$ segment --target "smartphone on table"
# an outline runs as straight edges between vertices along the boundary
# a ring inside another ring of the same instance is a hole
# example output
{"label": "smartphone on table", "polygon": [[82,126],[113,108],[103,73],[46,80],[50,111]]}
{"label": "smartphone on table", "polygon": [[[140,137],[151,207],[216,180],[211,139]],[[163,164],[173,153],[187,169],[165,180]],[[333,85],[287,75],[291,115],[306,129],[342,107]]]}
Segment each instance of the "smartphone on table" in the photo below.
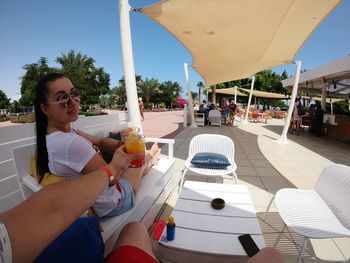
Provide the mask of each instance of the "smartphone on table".
{"label": "smartphone on table", "polygon": [[238,237],[238,238],[248,256],[251,257],[252,257],[260,251],[260,250],[252,238],[251,235],[247,234],[245,234]]}

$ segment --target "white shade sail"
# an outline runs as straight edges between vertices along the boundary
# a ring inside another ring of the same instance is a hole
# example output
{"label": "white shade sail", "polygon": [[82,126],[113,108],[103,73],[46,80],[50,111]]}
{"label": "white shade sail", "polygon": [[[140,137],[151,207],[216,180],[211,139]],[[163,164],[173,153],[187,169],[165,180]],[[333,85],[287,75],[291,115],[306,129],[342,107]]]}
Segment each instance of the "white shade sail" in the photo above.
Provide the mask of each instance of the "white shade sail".
{"label": "white shade sail", "polygon": [[198,0],[166,0],[142,9],[143,13],[164,27],[176,37],[191,53],[193,57],[192,67],[202,76],[207,86],[215,84],[248,77],[262,70],[291,62],[300,48],[313,31],[326,16],[339,4],[341,0],[248,0],[212,0],[208,1]]}
{"label": "white shade sail", "polygon": [[[343,101],[346,99],[332,98],[326,98],[326,103],[336,103],[342,101]],[[313,97],[312,99],[315,101],[320,101],[321,103],[322,99],[323,98],[317,97]]]}
{"label": "white shade sail", "polygon": [[[290,99],[290,95],[287,95],[278,93],[268,92],[263,91],[253,90],[253,96],[261,98],[279,99]],[[251,91],[248,89],[241,88],[241,90],[242,90],[248,93]]]}
{"label": "white shade sail", "polygon": [[[216,94],[221,94],[230,95],[234,96],[235,94],[235,88],[233,87],[231,88],[226,88],[220,89],[216,89]],[[240,91],[239,92],[239,87],[237,87],[236,92],[237,96],[248,96],[247,94]]]}

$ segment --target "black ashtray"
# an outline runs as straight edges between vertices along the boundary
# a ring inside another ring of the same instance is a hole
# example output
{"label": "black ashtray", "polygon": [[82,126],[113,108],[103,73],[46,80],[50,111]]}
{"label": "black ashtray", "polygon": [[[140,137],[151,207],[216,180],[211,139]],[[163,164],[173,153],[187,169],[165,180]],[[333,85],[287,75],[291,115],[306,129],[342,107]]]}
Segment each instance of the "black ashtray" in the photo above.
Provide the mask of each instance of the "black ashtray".
{"label": "black ashtray", "polygon": [[219,198],[216,198],[212,200],[211,203],[211,204],[213,208],[218,210],[224,208],[225,206],[225,201],[223,199]]}

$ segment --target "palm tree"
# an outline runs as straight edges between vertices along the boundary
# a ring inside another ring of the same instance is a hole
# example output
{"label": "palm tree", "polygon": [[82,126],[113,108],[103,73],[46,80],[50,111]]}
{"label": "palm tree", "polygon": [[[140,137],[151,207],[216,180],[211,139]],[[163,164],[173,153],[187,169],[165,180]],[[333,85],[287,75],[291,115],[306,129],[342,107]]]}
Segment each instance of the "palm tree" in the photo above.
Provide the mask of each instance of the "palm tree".
{"label": "palm tree", "polygon": [[110,98],[111,104],[115,105],[113,106],[119,105],[124,106],[126,102],[126,88],[122,86],[118,86],[111,89],[110,94]]}
{"label": "palm tree", "polygon": [[199,98],[199,102],[203,101],[202,100],[201,96],[202,92],[202,88],[204,88],[204,83],[200,81],[197,83]]}
{"label": "palm tree", "polygon": [[[136,84],[137,88],[142,81],[142,77],[139,75],[135,75]],[[118,82],[119,82],[119,86],[126,88],[125,87],[125,80],[123,76]]]}
{"label": "palm tree", "polygon": [[160,85],[159,81],[153,78],[150,79],[146,78],[143,82],[142,80],[138,86],[138,89],[142,97],[144,97],[146,102],[146,105],[149,105],[150,101],[150,98],[156,94],[159,93],[159,89]]}
{"label": "palm tree", "polygon": [[178,82],[166,81],[162,82],[159,88],[160,92],[156,96],[152,96],[151,98],[152,102],[157,103],[164,103],[166,107],[168,107],[172,108],[176,98],[179,98],[182,92],[182,88]]}
{"label": "palm tree", "polygon": [[213,85],[210,86],[212,91],[212,104],[213,102],[216,106],[216,85],[217,84]]}
{"label": "palm tree", "polygon": [[74,69],[81,68],[88,68],[92,66],[95,61],[95,60],[90,57],[85,56],[87,55],[82,55],[79,51],[76,55],[74,50],[72,50],[67,53],[68,54],[61,54],[61,57],[57,57],[56,60],[57,63],[61,64],[62,68],[76,68]]}
{"label": "palm tree", "polygon": [[83,108],[89,107],[87,105],[95,104],[99,103],[100,99],[100,95],[108,94],[109,90],[110,80],[109,74],[105,73],[104,68],[96,68],[94,65],[95,60],[92,58],[87,56],[80,53],[76,53],[72,50],[65,54],[61,53],[61,56],[56,58],[56,62],[62,66],[62,73],[68,76],[76,88],[80,91],[81,95],[81,103]]}

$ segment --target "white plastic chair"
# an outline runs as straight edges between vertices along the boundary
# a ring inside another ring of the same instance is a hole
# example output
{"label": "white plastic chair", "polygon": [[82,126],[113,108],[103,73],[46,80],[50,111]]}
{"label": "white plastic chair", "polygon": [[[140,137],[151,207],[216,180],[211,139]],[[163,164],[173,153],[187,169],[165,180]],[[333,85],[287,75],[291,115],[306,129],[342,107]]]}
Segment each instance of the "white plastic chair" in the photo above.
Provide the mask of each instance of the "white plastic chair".
{"label": "white plastic chair", "polygon": [[212,109],[214,110],[210,110],[208,116],[208,121],[209,121],[211,126],[221,126],[221,112],[218,110]]}
{"label": "white plastic chair", "polygon": [[[192,138],[189,147],[189,152],[188,157],[185,163],[185,169],[183,170],[181,179],[180,183],[179,192],[181,191],[187,169],[197,174],[209,176],[219,176],[228,175],[232,174],[232,179],[234,179],[237,184],[237,177],[236,172],[237,166],[234,161],[234,156],[235,150],[234,143],[231,138],[222,135],[214,134],[201,134]],[[206,168],[201,168],[194,165],[190,162],[194,155],[202,152],[209,152],[221,154],[226,156],[231,165],[225,168],[220,169]]]}
{"label": "white plastic chair", "polygon": [[285,224],[280,234],[275,243],[276,246],[285,227],[286,227],[303,236],[301,247],[297,262],[299,262],[306,244],[309,238],[319,239],[341,237],[350,237],[350,167],[340,164],[336,164],[328,167],[323,170],[314,189],[310,190],[293,189],[289,188],[279,190],[270,202],[264,216],[264,219],[274,199],[277,208],[281,217]]}

